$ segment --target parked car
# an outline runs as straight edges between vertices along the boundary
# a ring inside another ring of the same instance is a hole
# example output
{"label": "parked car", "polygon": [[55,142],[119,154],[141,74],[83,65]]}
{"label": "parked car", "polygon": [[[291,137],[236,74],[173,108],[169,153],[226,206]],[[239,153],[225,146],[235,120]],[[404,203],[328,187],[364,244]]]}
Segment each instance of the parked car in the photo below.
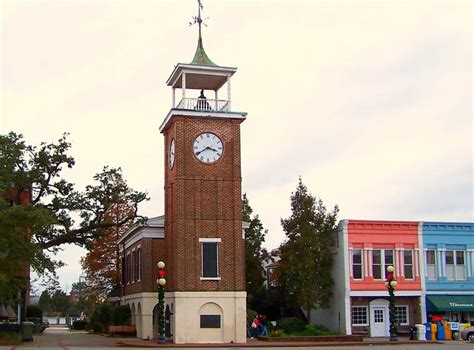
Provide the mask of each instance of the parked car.
{"label": "parked car", "polygon": [[461,335],[462,339],[467,340],[471,341],[469,342],[474,342],[474,326],[473,326],[463,329]]}
{"label": "parked car", "polygon": [[43,319],[43,322],[42,323],[45,328],[49,328],[49,324],[50,325],[48,320],[47,319]]}

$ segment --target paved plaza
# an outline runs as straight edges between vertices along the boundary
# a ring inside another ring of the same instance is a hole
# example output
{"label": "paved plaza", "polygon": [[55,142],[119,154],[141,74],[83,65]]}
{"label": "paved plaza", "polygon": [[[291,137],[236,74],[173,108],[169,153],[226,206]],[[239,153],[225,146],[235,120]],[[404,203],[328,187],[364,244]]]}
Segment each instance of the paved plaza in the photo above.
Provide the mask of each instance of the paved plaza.
{"label": "paved plaza", "polygon": [[[0,346],[0,350],[31,349],[66,350],[101,348],[99,349],[113,349],[117,348],[126,349],[148,349],[152,348],[169,349],[183,349],[210,348],[228,349],[233,350],[244,348],[257,348],[263,350],[268,349],[289,350],[297,347],[300,349],[340,349],[349,348],[352,350],[412,350],[416,349],[437,350],[464,350],[473,349],[473,344],[468,342],[456,341],[435,344],[414,342],[409,342],[406,338],[402,338],[398,344],[388,342],[387,339],[365,339],[363,343],[355,344],[336,345],[332,344],[318,344],[317,346],[299,343],[271,343],[255,340],[250,340],[246,345],[234,344],[230,345],[213,344],[215,345],[196,344],[184,346],[172,344],[159,345],[154,341],[144,341],[134,338],[109,338],[101,335],[91,334],[84,332],[70,332],[67,328],[57,327],[50,327],[42,334],[34,335],[34,342],[25,342],[15,346]],[[126,344],[131,346],[122,346]]]}

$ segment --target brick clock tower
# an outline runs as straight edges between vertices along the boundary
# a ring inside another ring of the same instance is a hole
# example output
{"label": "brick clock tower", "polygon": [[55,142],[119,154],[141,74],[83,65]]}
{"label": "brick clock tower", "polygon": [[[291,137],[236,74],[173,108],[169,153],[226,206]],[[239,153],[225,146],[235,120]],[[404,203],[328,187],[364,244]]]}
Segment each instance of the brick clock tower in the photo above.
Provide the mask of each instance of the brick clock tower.
{"label": "brick clock tower", "polygon": [[[176,64],[167,82],[172,89],[172,107],[159,128],[164,137],[165,161],[165,204],[164,241],[167,275],[166,304],[172,306],[173,316],[171,331],[175,343],[215,342],[220,343],[241,343],[246,341],[246,305],[244,243],[241,197],[241,173],[240,124],[246,119],[246,113],[231,111],[231,79],[237,68],[219,66],[212,62],[204,51],[201,34],[201,16],[194,18],[200,27],[197,50],[191,64]],[[225,85],[228,99],[220,99],[219,92]],[[181,100],[176,104],[176,91],[181,91]]]}

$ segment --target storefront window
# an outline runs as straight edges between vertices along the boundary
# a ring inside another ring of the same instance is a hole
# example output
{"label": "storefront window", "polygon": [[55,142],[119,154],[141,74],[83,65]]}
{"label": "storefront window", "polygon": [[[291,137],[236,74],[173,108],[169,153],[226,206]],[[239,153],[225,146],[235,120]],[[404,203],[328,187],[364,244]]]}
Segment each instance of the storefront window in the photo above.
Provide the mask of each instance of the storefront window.
{"label": "storefront window", "polygon": [[352,324],[355,325],[366,325],[368,324],[367,315],[367,307],[361,306],[355,306],[353,307],[352,308]]}
{"label": "storefront window", "polygon": [[396,323],[400,324],[401,325],[406,325],[409,323],[408,320],[408,306],[396,306],[395,309],[395,315]]}

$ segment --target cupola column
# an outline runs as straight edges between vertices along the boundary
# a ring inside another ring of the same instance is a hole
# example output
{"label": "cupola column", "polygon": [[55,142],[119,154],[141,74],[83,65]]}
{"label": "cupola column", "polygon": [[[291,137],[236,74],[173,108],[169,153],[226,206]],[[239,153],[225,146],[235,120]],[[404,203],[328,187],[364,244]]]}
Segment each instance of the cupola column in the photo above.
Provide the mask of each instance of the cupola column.
{"label": "cupola column", "polygon": [[174,88],[172,88],[172,108],[175,108],[176,106],[176,89]]}
{"label": "cupola column", "polygon": [[228,109],[231,110],[231,84],[230,75],[227,75],[227,95],[228,105]]}
{"label": "cupola column", "polygon": [[214,90],[215,94],[215,105],[217,109],[218,106],[218,90]]}
{"label": "cupola column", "polygon": [[186,96],[186,73],[183,73],[182,76],[182,99],[184,100]]}

